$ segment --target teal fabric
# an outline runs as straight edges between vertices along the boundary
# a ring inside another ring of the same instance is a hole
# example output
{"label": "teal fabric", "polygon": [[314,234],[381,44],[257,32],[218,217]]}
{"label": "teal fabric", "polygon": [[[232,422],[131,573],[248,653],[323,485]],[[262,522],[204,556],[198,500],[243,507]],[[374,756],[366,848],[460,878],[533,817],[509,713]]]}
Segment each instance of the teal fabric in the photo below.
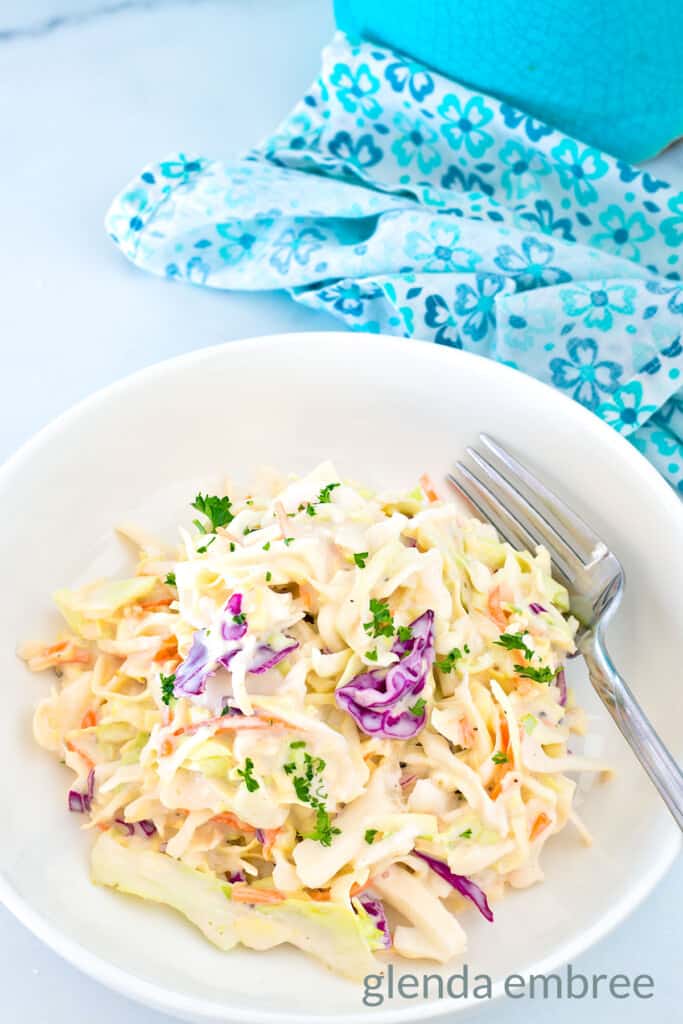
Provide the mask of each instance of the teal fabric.
{"label": "teal fabric", "polygon": [[616,156],[635,163],[652,157],[683,134],[683,0],[487,0],[334,0],[337,25],[351,37],[363,37],[386,44],[479,91],[489,93],[566,132]]}
{"label": "teal fabric", "polygon": [[107,218],[107,230],[120,249],[139,267],[173,280],[222,289],[287,289],[295,300],[331,313],[352,329],[397,334],[468,351],[506,363],[545,382],[584,405],[628,439],[683,494],[683,345],[683,284],[679,278],[683,252],[683,191],[556,131],[508,105],[472,91],[374,44],[351,45],[341,33],[324,52],[321,75],[281,127],[244,159],[226,163],[181,153],[146,167],[114,201]]}

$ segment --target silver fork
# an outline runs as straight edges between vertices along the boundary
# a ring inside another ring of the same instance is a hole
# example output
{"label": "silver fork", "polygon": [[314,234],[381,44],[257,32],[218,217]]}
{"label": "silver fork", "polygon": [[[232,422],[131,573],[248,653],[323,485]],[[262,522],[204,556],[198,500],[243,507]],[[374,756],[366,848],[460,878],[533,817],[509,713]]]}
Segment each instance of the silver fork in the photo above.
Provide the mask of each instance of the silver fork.
{"label": "silver fork", "polygon": [[483,517],[493,524],[501,535],[517,548],[532,550],[541,543],[550,553],[555,577],[568,589],[572,614],[578,619],[577,646],[587,664],[591,683],[668,807],[679,827],[683,830],[683,773],[657,734],[629,688],[612,663],[604,643],[604,627],[617,608],[624,586],[624,573],[618,559],[587,524],[502,447],[485,434],[480,434],[485,455],[473,448],[466,449],[475,471],[459,461],[448,478]]}

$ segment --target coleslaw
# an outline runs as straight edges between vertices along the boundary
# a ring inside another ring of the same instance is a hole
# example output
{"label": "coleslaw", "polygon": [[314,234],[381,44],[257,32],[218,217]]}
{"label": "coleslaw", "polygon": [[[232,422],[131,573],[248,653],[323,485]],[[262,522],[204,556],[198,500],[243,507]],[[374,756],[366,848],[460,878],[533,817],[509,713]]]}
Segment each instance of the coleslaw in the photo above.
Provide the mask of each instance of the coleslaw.
{"label": "coleslaw", "polygon": [[566,590],[553,579],[547,551],[521,552],[500,541],[494,529],[439,498],[428,478],[408,493],[374,493],[341,479],[332,464],[324,463],[302,479],[266,474],[253,490],[195,496],[193,529],[180,527],[180,547],[173,551],[131,527],[120,528],[139,550],[135,575],[54,594],[67,628],[51,646],[29,645],[20,652],[34,671],[54,670],[60,678],[35,712],[34,738],[75,773],[67,804],[94,834],[92,881],[176,908],[222,950],[241,944],[261,951],[289,941],[353,979],[375,971],[383,953],[444,962],[465,952],[464,912],[475,907],[489,923],[506,887],[523,888],[543,879],[540,857],[546,842],[572,821],[585,843],[590,837],[573,808],[575,785],[569,773],[606,770],[608,765],[569,752],[570,735],[585,733],[586,719],[565,683],[563,663],[573,651],[577,622],[570,616]]}

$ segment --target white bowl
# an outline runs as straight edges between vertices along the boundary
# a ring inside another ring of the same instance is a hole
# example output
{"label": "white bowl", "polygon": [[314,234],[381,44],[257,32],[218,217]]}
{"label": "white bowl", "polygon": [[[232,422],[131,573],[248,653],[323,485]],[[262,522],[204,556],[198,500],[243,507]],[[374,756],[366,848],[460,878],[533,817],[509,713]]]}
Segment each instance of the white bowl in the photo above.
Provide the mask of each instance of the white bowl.
{"label": "white bowl", "polygon": [[[88,876],[89,837],[65,808],[66,773],[31,741],[30,712],[50,681],[30,675],[13,654],[18,641],[48,637],[59,622],[48,597],[56,587],[125,568],[131,555],[111,531],[124,518],[173,537],[176,523],[188,519],[190,498],[228,473],[247,479],[258,464],[305,472],[321,459],[332,458],[341,474],[379,485],[410,485],[425,470],[438,480],[483,429],[509,445],[583,513],[624,561],[627,580],[626,598],[610,632],[612,654],[666,742],[681,754],[681,732],[673,711],[679,698],[683,560],[680,504],[671,490],[631,446],[582,407],[507,367],[440,346],[363,335],[309,333],[233,343],[162,363],[97,393],[47,427],[0,471],[3,524],[0,541],[4,599],[0,627],[3,709],[0,718],[0,805],[3,809],[3,840],[0,846],[0,896],[21,921],[65,958],[109,986],[151,1006],[196,1021],[413,1021],[464,1008],[473,1000],[387,1000],[381,1007],[365,1008],[360,987],[332,976],[313,961],[286,947],[265,954],[242,950],[222,955],[173,912],[93,887]],[[569,827],[546,848],[546,884],[511,894],[495,908],[494,926],[471,912],[462,920],[469,934],[468,971],[490,975],[497,995],[504,975],[547,972],[581,952],[624,918],[661,878],[680,847],[679,836],[667,812],[574,662],[572,680],[591,716],[592,743],[605,750],[616,768],[615,780],[581,791],[580,812],[595,837],[587,850]],[[460,968],[453,963],[440,971],[445,977]]]}

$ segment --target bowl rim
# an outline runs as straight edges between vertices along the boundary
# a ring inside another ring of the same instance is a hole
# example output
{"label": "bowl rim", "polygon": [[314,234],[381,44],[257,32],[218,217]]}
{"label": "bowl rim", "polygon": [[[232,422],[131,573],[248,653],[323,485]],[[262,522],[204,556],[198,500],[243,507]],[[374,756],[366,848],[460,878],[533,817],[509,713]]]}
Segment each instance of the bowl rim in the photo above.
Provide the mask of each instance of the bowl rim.
{"label": "bowl rim", "polygon": [[[453,358],[464,364],[487,365],[486,372],[506,382],[522,371],[473,353],[399,337],[363,332],[315,330],[261,335],[204,347],[144,366],[87,395],[48,422],[26,441],[0,466],[0,495],[14,473],[20,471],[40,448],[58,438],[60,431],[96,407],[126,390],[191,366],[223,358],[227,354],[267,345],[305,344],[315,337],[316,345],[368,343],[392,350],[419,345],[419,358],[430,359],[436,364]],[[308,1024],[359,1024],[367,1019],[368,1008],[338,1013],[300,1016],[296,1011],[279,1012],[232,1008],[224,1003],[173,992],[114,965],[63,934],[14,890],[0,869],[0,902],[33,934],[74,967],[118,993],[163,1012],[209,1022],[233,1020],[251,1024],[297,1024],[302,1019]],[[625,894],[616,897],[609,912],[592,927],[556,948],[542,960],[521,966],[515,973],[526,979],[532,974],[546,974],[558,969],[608,935],[639,906],[672,865],[682,844],[681,835],[672,827],[653,858],[649,868]],[[587,409],[533,377],[523,374],[531,394],[550,393],[563,413],[586,424],[606,444],[616,449],[617,456],[626,460],[641,486],[655,488],[659,501],[671,515],[683,518],[683,505],[663,478],[628,441]],[[504,995],[504,979],[493,984],[491,997],[484,1000],[473,997],[456,1001],[443,999],[385,1009],[372,1008],[372,1018],[380,1024],[403,1024],[488,1005]]]}

